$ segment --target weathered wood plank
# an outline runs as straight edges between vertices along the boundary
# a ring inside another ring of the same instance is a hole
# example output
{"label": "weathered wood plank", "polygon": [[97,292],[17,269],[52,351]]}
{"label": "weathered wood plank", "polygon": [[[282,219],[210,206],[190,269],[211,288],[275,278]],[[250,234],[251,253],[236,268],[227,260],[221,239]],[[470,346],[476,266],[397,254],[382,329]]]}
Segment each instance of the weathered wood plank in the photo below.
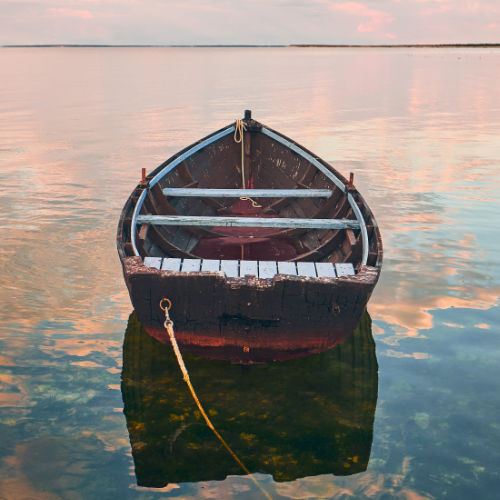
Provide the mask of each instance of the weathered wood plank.
{"label": "weathered wood plank", "polygon": [[262,278],[266,279],[273,278],[277,273],[277,267],[276,262],[272,261],[259,261],[259,277]]}
{"label": "weathered wood plank", "polygon": [[238,267],[238,260],[221,260],[220,269],[225,273],[227,277],[237,277],[239,276]]}
{"label": "weathered wood plank", "polygon": [[335,264],[335,265],[338,278],[339,277],[344,276],[355,275],[355,271],[352,263],[339,263]]}
{"label": "weathered wood plank", "polygon": [[317,277],[316,270],[314,262],[297,262],[297,271],[299,276],[313,277]]}
{"label": "weathered wood plank", "polygon": [[297,275],[297,270],[295,262],[278,262],[278,273],[282,275]]}
{"label": "weathered wood plank", "polygon": [[181,262],[182,258],[165,258],[164,260],[163,258],[162,270],[174,271],[178,271],[180,270]]}
{"label": "weathered wood plank", "polygon": [[356,236],[352,230],[348,229],[347,231],[346,229],[346,237],[350,246],[354,246],[357,242]]}
{"label": "weathered wood plank", "polygon": [[182,272],[199,272],[200,270],[201,263],[201,259],[183,259],[182,268]]}
{"label": "weathered wood plank", "polygon": [[162,191],[165,196],[188,197],[232,198],[247,197],[257,198],[261,197],[270,198],[306,198],[321,197],[328,198],[332,196],[332,191],[327,189],[219,189],[197,188],[164,188]]}
{"label": "weathered wood plank", "polygon": [[202,259],[201,271],[206,272],[218,272],[220,269],[220,260],[208,259]]}
{"label": "weathered wood plank", "polygon": [[160,257],[149,257],[149,256],[144,258],[144,264],[146,267],[157,268],[155,269],[160,269],[162,264],[162,258]]}
{"label": "weathered wood plank", "polygon": [[316,262],[315,264],[318,278],[325,277],[336,277],[336,272],[333,263],[327,262]]}
{"label": "weathered wood plank", "polygon": [[258,276],[258,262],[256,261],[241,260],[240,263],[240,277],[249,276]]}
{"label": "weathered wood plank", "polygon": [[153,215],[140,215],[136,218],[138,223],[148,223],[156,225],[207,226],[248,227],[266,227],[289,228],[320,229],[354,229],[359,228],[359,223],[357,220],[345,219],[316,219],[294,218],[269,218],[247,217],[231,217],[223,216],[219,217],[205,216],[193,216]]}
{"label": "weathered wood plank", "polygon": [[304,150],[295,143],[291,142],[279,134],[264,127],[262,127],[261,132],[280,143],[300,156],[304,158],[312,164],[334,183],[344,192],[346,189],[343,181],[341,180],[332,172],[315,157],[310,153]]}

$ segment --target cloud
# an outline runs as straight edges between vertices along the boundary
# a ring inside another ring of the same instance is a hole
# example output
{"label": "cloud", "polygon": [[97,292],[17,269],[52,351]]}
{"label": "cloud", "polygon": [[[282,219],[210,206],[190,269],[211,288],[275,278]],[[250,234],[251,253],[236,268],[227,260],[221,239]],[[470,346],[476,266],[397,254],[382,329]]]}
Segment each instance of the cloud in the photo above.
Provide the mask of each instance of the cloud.
{"label": "cloud", "polygon": [[454,9],[453,5],[446,3],[438,3],[438,4],[434,6],[434,5],[422,11],[422,15],[427,16],[433,16],[437,14],[440,14],[445,13],[450,11]]}
{"label": "cloud", "polygon": [[393,22],[394,18],[389,13],[379,10],[373,9],[363,4],[356,2],[346,2],[342,3],[331,3],[328,9],[341,12],[354,16],[366,19],[357,26],[357,31],[362,33],[369,32],[373,32],[384,26]]}
{"label": "cloud", "polygon": [[218,7],[211,2],[206,2],[200,1],[198,2],[176,2],[169,4],[169,8],[174,8],[186,11],[195,12],[200,12],[221,14],[225,14],[234,13],[235,11],[232,7],[228,6],[219,5]]}
{"label": "cloud", "polygon": [[492,327],[488,324],[484,323],[482,323],[474,325],[475,328],[482,329],[486,329],[488,330]]}
{"label": "cloud", "polygon": [[279,44],[296,43],[381,43],[396,39],[400,43],[437,43],[498,42],[500,6],[497,0],[358,0],[249,0],[245,2],[231,0],[0,0],[0,25],[3,43],[136,43],[183,44],[212,43],[275,43]]}
{"label": "cloud", "polygon": [[94,17],[92,13],[88,10],[82,10],[63,8],[48,8],[46,12],[47,12],[49,16],[55,17],[68,18],[93,19]]}

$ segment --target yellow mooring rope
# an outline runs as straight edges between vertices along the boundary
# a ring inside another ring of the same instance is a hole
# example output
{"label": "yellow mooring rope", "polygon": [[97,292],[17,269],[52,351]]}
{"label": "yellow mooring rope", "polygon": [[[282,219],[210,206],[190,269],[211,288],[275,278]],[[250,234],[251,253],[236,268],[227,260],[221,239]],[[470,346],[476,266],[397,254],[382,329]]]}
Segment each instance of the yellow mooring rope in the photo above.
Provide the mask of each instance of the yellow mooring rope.
{"label": "yellow mooring rope", "polygon": [[[234,133],[233,138],[236,143],[241,143],[241,169],[242,185],[242,189],[245,189],[245,175],[244,152],[244,133],[246,130],[246,126],[244,122],[239,119],[235,119],[235,129]],[[253,207],[262,207],[256,201],[249,197],[240,197],[240,200],[247,200],[251,202]]]}
{"label": "yellow mooring rope", "polygon": [[[236,462],[251,479],[254,483],[261,491],[268,500],[272,500],[272,498],[232,450],[223,438],[215,428],[202,406],[191,383],[187,369],[185,365],[174,334],[173,323],[169,316],[169,310],[171,306],[171,300],[164,298],[160,302],[160,307],[165,313],[165,319],[164,326],[168,334],[179,366],[183,375],[183,379],[186,383],[193,398],[198,408],[206,423],[227,451]],[[167,306],[163,306],[163,302],[167,302]]]}
{"label": "yellow mooring rope", "polygon": [[245,189],[245,181],[244,158],[244,131],[246,131],[246,125],[242,120],[236,119],[235,124],[235,129],[233,137],[236,143],[241,143],[241,169],[242,185],[242,189]]}

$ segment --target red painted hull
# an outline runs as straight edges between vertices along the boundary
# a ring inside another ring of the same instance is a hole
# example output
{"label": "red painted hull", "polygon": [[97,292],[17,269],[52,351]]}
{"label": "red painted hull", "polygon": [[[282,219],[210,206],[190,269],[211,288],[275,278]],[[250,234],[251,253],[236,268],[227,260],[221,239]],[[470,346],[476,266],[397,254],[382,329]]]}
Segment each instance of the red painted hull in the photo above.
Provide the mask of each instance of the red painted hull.
{"label": "red painted hull", "polygon": [[[328,350],[346,339],[354,328],[340,330],[332,325],[332,329],[299,330],[293,331],[289,329],[285,331],[281,327],[278,332],[276,327],[261,327],[247,331],[236,322],[231,325],[223,325],[218,331],[212,328],[199,331],[190,331],[175,329],[176,340],[182,352],[191,354],[209,359],[224,360],[241,364],[250,364],[275,361],[283,361],[306,356]],[[148,327],[144,329],[154,338],[164,344],[170,345],[169,336],[164,328]]]}

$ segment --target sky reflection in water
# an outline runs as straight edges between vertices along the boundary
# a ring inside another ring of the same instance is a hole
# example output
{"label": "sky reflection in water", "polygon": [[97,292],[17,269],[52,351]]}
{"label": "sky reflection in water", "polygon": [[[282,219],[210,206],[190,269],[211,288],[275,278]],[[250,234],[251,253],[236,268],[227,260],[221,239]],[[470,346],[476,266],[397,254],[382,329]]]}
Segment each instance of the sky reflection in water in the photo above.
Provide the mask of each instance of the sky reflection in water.
{"label": "sky reflection in water", "polygon": [[[383,235],[385,258],[381,279],[368,306],[379,364],[378,399],[368,471],[346,477],[319,475],[276,484],[268,474],[260,478],[276,498],[338,498],[352,494],[359,498],[379,498],[386,494],[396,498],[494,498],[500,484],[498,469],[500,461],[499,394],[499,218],[500,50],[490,50],[154,49],[1,49],[0,61],[8,77],[0,81],[0,218],[2,270],[0,340],[0,495],[4,498],[153,498],[166,493],[137,487],[120,388],[123,337],[131,309],[113,242],[120,208],[146,166],[149,170],[186,145],[233,120],[249,107],[259,120],[293,138],[346,172],[355,171],[355,182],[376,215]],[[258,498],[259,492],[246,477],[231,476],[224,480],[169,485],[168,495],[183,498],[211,497]]]}

